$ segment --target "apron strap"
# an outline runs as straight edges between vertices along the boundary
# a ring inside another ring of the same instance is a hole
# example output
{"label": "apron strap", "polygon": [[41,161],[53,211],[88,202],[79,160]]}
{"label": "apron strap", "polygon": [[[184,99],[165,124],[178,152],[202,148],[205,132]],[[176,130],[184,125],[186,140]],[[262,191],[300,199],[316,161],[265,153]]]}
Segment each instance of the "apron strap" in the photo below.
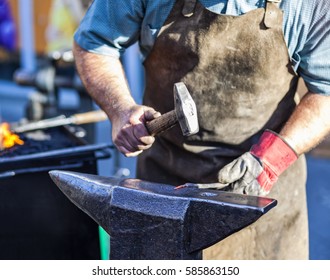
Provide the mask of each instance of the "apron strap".
{"label": "apron strap", "polygon": [[194,13],[195,8],[197,0],[184,0],[184,4],[183,6],[182,13],[184,17],[191,17]]}
{"label": "apron strap", "polygon": [[282,22],[282,13],[280,9],[279,10],[279,5],[281,2],[281,0],[267,0],[266,3],[265,13],[264,22],[265,26],[270,29],[270,28],[283,27],[281,26]]}

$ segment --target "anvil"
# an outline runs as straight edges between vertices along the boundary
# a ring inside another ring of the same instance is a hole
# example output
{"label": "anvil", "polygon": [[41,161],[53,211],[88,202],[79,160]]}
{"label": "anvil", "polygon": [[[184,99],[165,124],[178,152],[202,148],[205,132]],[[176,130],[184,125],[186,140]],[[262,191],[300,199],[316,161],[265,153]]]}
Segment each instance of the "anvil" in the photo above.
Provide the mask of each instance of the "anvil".
{"label": "anvil", "polygon": [[232,234],[255,222],[277,204],[276,200],[270,198],[237,194],[223,191],[192,188],[175,189],[174,186],[132,179],[123,179],[66,171],[52,170],[50,174],[51,178],[66,196],[78,207],[98,223],[110,236],[110,259],[159,260],[163,259],[172,260],[202,259],[202,250],[222,240]]}

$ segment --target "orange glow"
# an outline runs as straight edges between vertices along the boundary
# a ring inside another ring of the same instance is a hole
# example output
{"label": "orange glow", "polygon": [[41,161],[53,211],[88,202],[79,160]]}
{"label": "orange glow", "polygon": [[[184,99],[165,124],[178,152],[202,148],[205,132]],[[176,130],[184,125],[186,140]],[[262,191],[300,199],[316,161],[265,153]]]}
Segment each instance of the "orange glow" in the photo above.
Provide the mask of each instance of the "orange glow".
{"label": "orange glow", "polygon": [[23,145],[24,143],[25,142],[21,140],[18,135],[11,132],[10,129],[10,125],[7,123],[4,123],[0,124],[0,149],[9,148],[17,144],[19,145]]}

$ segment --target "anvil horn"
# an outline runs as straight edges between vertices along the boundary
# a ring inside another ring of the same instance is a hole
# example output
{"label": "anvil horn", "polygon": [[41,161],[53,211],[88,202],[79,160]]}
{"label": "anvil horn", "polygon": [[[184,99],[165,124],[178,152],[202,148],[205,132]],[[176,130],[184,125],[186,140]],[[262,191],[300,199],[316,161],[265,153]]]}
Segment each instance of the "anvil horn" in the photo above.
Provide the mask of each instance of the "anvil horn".
{"label": "anvil horn", "polygon": [[110,259],[202,259],[202,250],[222,240],[232,234],[255,222],[277,204],[276,200],[269,198],[236,194],[217,190],[204,190],[196,188],[187,188],[177,189],[173,186],[143,181],[135,179],[122,179],[65,171],[55,171],[50,171],[51,178],[66,196],[79,208],[86,213],[100,225],[110,236]]}

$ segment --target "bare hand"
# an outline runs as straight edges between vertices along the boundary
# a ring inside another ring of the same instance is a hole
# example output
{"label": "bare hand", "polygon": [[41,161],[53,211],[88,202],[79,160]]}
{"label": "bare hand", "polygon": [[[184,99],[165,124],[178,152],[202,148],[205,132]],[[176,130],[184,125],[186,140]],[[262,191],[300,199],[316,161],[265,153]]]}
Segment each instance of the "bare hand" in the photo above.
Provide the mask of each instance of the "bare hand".
{"label": "bare hand", "polygon": [[123,114],[119,116],[112,121],[112,135],[113,141],[119,151],[127,157],[131,157],[136,156],[144,150],[150,148],[155,140],[155,138],[149,134],[145,126],[146,122],[160,116],[160,113],[149,107],[145,106],[135,105],[128,110]]}

